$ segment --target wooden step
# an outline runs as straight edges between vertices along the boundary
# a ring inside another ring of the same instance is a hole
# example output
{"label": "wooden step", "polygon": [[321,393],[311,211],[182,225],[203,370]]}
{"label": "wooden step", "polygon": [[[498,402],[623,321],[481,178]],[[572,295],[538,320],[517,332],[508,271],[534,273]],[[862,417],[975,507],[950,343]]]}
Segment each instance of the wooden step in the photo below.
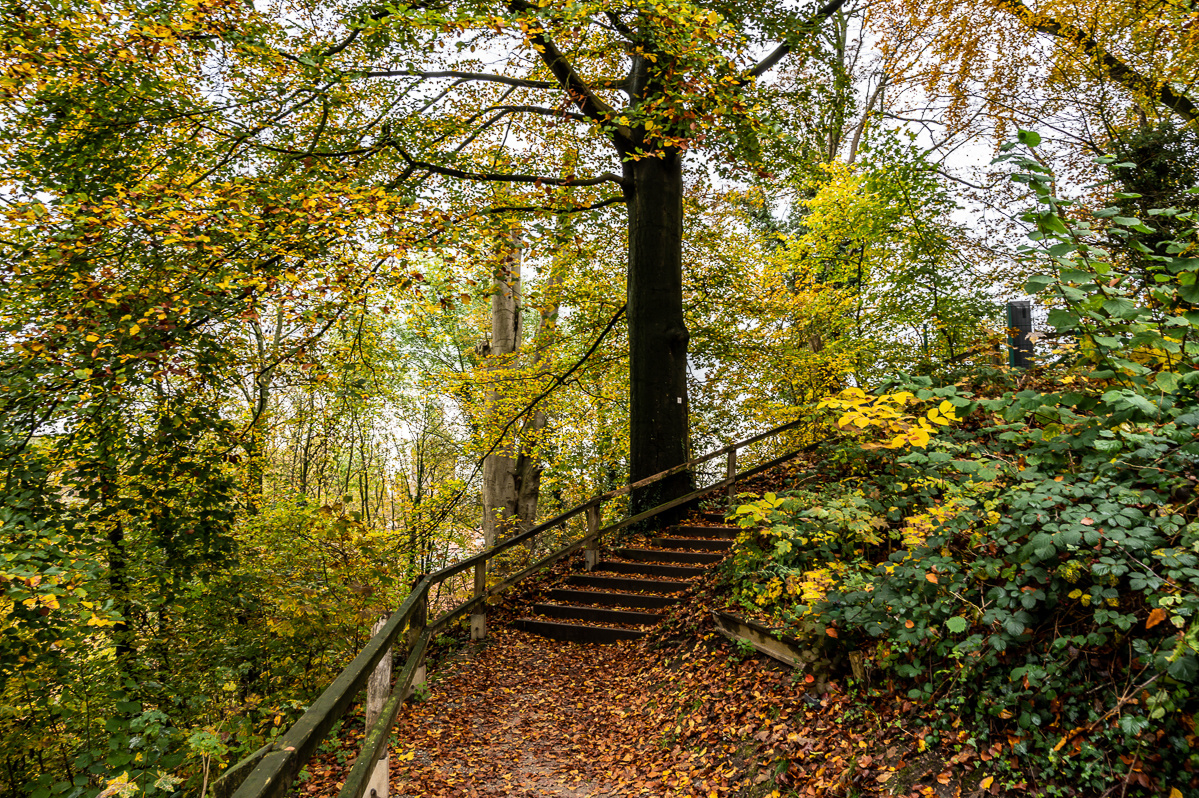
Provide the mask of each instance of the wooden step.
{"label": "wooden step", "polygon": [[633,607],[652,609],[663,609],[679,603],[681,599],[665,595],[650,595],[614,592],[587,591],[563,589],[552,589],[546,595],[549,600],[571,604],[593,604],[606,606]]}
{"label": "wooden step", "polygon": [[628,560],[685,564],[708,564],[720,561],[724,555],[714,552],[694,552],[633,548],[618,548],[611,552],[613,556],[623,559]]}
{"label": "wooden step", "polygon": [[664,538],[655,538],[650,541],[652,545],[664,548],[683,549],[697,549],[709,551],[728,551],[735,542],[731,539],[723,539],[713,540],[698,538]]}
{"label": "wooden step", "polygon": [[668,533],[671,537],[706,538],[723,538],[734,539],[741,531],[740,527],[693,525],[680,525],[669,528]]}
{"label": "wooden step", "polygon": [[661,620],[663,614],[572,605],[544,604],[535,604],[532,611],[536,614],[563,620],[577,620],[595,623],[635,625],[652,625]]}
{"label": "wooden step", "polygon": [[726,515],[725,511],[707,510],[701,510],[697,514],[700,518],[706,521],[717,524],[724,523],[726,519]]}
{"label": "wooden step", "polygon": [[655,580],[589,575],[574,575],[569,578],[569,584],[626,592],[677,593],[687,589],[690,585],[686,582],[663,580]]}
{"label": "wooden step", "polygon": [[701,575],[707,570],[703,567],[637,562],[621,562],[605,560],[598,563],[592,572],[602,571],[633,575],[646,575],[658,577],[669,577],[682,580]]}
{"label": "wooden step", "polygon": [[552,639],[582,643],[609,643],[640,638],[647,633],[643,630],[604,626],[593,626],[532,619],[521,619],[516,622],[518,627],[522,630]]}

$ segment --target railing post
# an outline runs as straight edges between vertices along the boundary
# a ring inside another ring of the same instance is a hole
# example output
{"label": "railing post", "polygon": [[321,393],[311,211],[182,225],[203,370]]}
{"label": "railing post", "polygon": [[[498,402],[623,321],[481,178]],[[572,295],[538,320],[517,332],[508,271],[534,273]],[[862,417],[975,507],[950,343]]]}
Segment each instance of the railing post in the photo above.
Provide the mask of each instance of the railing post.
{"label": "railing post", "polygon": [[733,448],[728,452],[727,459],[726,477],[729,481],[727,492],[727,503],[728,511],[731,512],[735,509],[735,478],[737,471],[737,449]]}
{"label": "railing post", "polygon": [[[470,628],[470,640],[475,641],[483,639],[486,635],[486,609],[485,604],[480,604],[471,615]],[[474,597],[478,598],[484,595],[486,591],[487,560],[483,560],[476,565],[474,571]]]}
{"label": "railing post", "polygon": [[598,502],[586,509],[586,517],[588,540],[585,546],[585,567],[587,571],[592,571],[599,563],[600,541],[597,533],[600,527],[601,515],[601,507]]}
{"label": "railing post", "polygon": [[[408,651],[411,652],[414,648],[418,639],[427,627],[428,613],[428,596],[427,592],[418,599],[412,618],[409,623],[408,636]],[[405,701],[414,694],[418,688],[424,686],[426,682],[426,667],[422,660],[416,669],[407,693],[404,697]],[[423,573],[417,577],[414,583],[414,589],[419,586],[424,577]]]}
{"label": "railing post", "polygon": [[[370,729],[381,714],[391,691],[392,649],[388,648],[368,679],[365,718],[365,728]],[[389,748],[385,746],[368,780],[366,795],[370,798],[389,798]],[[386,626],[387,617],[382,617],[374,624],[371,631],[372,638]]]}

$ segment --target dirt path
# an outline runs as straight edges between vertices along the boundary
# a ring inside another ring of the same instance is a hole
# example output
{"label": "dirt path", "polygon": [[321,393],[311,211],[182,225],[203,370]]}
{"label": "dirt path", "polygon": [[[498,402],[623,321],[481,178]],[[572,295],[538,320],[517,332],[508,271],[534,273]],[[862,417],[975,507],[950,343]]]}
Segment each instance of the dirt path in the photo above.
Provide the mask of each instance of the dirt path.
{"label": "dirt path", "polygon": [[430,796],[490,796],[606,798],[629,794],[597,760],[596,740],[620,738],[630,725],[608,698],[626,682],[636,650],[631,644],[589,646],[553,641],[506,628],[497,628],[484,644],[468,647],[438,675],[428,700],[405,707],[398,720],[391,762],[392,795],[407,798]]}

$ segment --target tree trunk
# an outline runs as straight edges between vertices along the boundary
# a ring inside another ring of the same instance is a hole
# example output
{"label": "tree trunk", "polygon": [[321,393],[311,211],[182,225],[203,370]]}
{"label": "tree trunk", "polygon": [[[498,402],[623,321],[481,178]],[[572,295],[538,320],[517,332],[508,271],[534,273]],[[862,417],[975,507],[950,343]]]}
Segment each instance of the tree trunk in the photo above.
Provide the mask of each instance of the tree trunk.
{"label": "tree trunk", "polygon": [[248,515],[257,515],[262,507],[265,484],[265,445],[267,417],[269,409],[273,376],[275,365],[273,361],[281,342],[283,319],[281,306],[276,310],[275,327],[270,341],[258,319],[251,319],[251,328],[256,346],[257,360],[260,369],[255,375],[252,393],[246,397],[251,400],[251,426],[247,433],[244,445],[247,460],[245,504]]}
{"label": "tree trunk", "polygon": [[[502,244],[506,249],[494,273],[491,313],[491,341],[481,349],[490,361],[485,368],[498,371],[510,366],[520,343],[521,332],[520,283],[521,254],[518,233]],[[483,517],[482,527],[485,545],[491,546],[511,534],[517,514],[518,493],[516,479],[516,462],[512,442],[508,440],[502,443],[484,459],[482,493]],[[502,383],[496,381],[486,390],[485,441],[489,446],[493,441],[488,437],[498,433],[504,415]]]}
{"label": "tree trunk", "polygon": [[[517,514],[521,521],[531,525],[535,523],[540,494],[540,488],[544,459],[542,452],[542,434],[548,423],[547,416],[539,405],[533,412],[522,429],[520,451],[516,460]],[[568,264],[568,258],[555,256],[553,260],[545,291],[546,303],[540,310],[540,322],[533,340],[533,352],[532,369],[539,373],[546,371],[550,364],[549,350],[556,330],[560,305],[558,291]]]}
{"label": "tree trunk", "polygon": [[[635,482],[688,460],[689,440],[687,387],[687,348],[689,335],[685,322],[682,299],[682,247],[683,195],[681,155],[672,152],[663,157],[627,161],[624,166],[625,190],[628,207],[628,253],[627,312],[630,341],[630,480]],[[632,497],[632,511],[637,513],[690,491],[693,476],[687,471],[635,492]]]}

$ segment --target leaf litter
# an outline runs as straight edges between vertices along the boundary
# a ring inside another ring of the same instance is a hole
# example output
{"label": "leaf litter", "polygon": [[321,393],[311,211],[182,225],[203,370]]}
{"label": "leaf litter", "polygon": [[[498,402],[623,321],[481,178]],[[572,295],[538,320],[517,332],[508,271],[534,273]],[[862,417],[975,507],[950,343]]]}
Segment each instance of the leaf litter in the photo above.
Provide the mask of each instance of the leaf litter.
{"label": "leaf litter", "polygon": [[[951,796],[997,794],[999,785],[978,768],[1003,753],[1002,746],[977,753],[964,738],[931,746],[932,738],[913,704],[885,690],[847,694],[836,680],[828,683],[826,694],[814,693],[815,679],[759,655],[748,656],[711,632],[710,607],[717,603],[710,585],[704,585],[691,600],[670,610],[663,625],[643,639],[602,646],[551,641],[507,626],[546,584],[532,586],[491,613],[487,640],[458,644],[436,665],[426,699],[405,705],[396,722],[391,750],[390,779],[393,798],[472,798],[486,796],[593,798],[657,797],[700,798],[853,795]],[[360,731],[344,733],[342,752],[325,754],[306,787],[307,794],[335,794],[357,748]]]}

